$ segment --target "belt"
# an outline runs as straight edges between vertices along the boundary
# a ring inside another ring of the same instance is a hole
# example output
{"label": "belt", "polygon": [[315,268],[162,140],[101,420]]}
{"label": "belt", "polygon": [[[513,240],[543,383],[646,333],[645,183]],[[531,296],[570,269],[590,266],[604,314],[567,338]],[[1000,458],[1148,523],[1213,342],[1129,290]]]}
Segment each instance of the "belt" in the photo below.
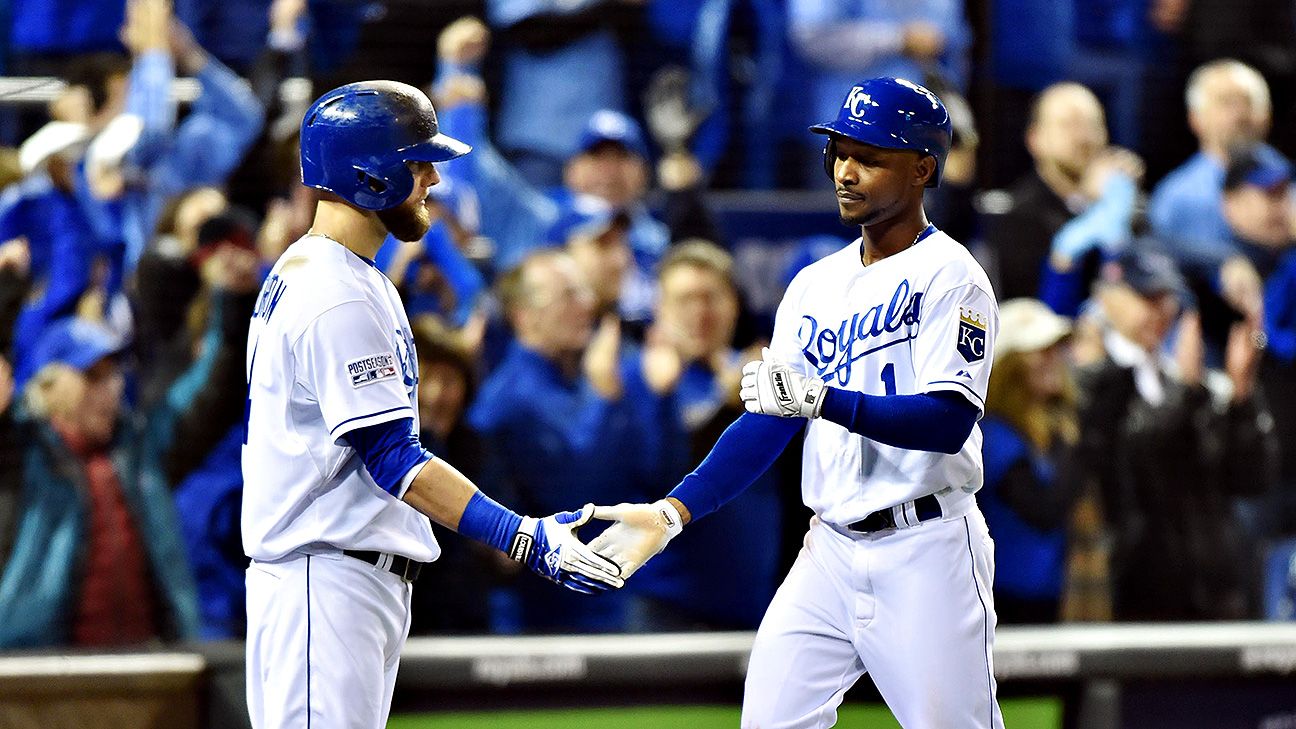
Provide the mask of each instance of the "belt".
{"label": "belt", "polygon": [[344,555],[363,561],[397,575],[407,582],[414,582],[418,577],[423,566],[423,563],[401,556],[376,551],[356,550],[343,550]]}
{"label": "belt", "polygon": [[[902,526],[912,526],[928,520],[943,517],[943,512],[939,502],[934,495],[927,495],[909,502],[874,512],[860,520],[849,524],[846,528],[851,531],[864,534]],[[901,521],[897,522],[896,513],[902,512]],[[909,514],[916,514],[916,522]]]}

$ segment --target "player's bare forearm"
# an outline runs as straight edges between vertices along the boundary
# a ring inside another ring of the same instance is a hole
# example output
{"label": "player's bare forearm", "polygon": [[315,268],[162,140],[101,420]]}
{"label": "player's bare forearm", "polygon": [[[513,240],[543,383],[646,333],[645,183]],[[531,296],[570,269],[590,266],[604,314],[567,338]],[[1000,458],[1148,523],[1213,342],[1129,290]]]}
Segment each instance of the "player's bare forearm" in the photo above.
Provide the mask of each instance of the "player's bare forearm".
{"label": "player's bare forearm", "polygon": [[451,465],[439,458],[434,458],[425,465],[414,479],[403,497],[404,501],[437,523],[458,532],[460,520],[471,498],[478,490],[475,484]]}

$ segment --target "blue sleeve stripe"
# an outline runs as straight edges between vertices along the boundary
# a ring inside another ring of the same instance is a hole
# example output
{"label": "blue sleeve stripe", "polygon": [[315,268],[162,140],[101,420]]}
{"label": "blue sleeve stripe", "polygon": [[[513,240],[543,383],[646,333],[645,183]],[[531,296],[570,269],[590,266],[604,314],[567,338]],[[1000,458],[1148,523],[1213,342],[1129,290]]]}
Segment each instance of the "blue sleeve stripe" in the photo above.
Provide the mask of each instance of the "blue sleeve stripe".
{"label": "blue sleeve stripe", "polygon": [[957,385],[971,395],[975,400],[984,409],[984,399],[976,392],[966,384],[958,381],[950,380],[939,380],[928,383],[929,385],[942,384],[950,384]]}
{"label": "blue sleeve stripe", "polygon": [[402,410],[412,410],[411,406],[400,406],[365,415],[349,418],[339,423],[330,430],[330,435],[333,435],[338,429],[347,424],[356,421],[379,416]]}
{"label": "blue sleeve stripe", "polygon": [[413,432],[413,418],[405,418],[354,429],[346,434],[346,441],[360,456],[369,475],[380,488],[394,496],[399,493],[405,476],[416,466],[430,459],[432,455],[420,445],[417,434]]}

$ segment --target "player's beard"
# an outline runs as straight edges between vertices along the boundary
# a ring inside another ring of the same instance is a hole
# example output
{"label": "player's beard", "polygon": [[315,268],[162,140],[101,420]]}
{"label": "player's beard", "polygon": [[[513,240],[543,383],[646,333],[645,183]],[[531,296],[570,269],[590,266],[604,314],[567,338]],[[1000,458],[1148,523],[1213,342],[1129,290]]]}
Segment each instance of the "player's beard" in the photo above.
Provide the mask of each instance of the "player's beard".
{"label": "player's beard", "polygon": [[876,222],[884,216],[886,211],[883,209],[870,206],[861,212],[848,213],[839,208],[839,220],[843,226],[866,226]]}
{"label": "player's beard", "polygon": [[408,201],[397,207],[387,210],[378,211],[377,216],[390,233],[397,239],[403,241],[417,241],[422,239],[429,229],[431,224],[431,215],[423,199],[412,202]]}

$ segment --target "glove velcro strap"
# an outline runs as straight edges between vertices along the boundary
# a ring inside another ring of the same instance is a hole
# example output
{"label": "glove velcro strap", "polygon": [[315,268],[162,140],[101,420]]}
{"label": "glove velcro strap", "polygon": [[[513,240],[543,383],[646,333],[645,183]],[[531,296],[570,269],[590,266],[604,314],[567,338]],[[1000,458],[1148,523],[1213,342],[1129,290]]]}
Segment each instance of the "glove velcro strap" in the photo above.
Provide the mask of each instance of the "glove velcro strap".
{"label": "glove velcro strap", "polygon": [[532,517],[524,517],[521,525],[512,540],[507,555],[513,560],[519,562],[525,562],[531,554],[535,546],[535,534],[539,521]]}
{"label": "glove velcro strap", "polygon": [[652,505],[657,510],[658,516],[665,528],[666,534],[668,539],[676,536],[682,531],[683,523],[682,516],[674,505],[669,501],[665,499],[661,499]]}
{"label": "glove velcro strap", "polygon": [[[816,418],[821,415],[826,387],[825,381],[817,378],[808,378],[805,385],[806,389],[803,398],[802,414],[807,417]],[[805,412],[807,407],[810,412]]]}

